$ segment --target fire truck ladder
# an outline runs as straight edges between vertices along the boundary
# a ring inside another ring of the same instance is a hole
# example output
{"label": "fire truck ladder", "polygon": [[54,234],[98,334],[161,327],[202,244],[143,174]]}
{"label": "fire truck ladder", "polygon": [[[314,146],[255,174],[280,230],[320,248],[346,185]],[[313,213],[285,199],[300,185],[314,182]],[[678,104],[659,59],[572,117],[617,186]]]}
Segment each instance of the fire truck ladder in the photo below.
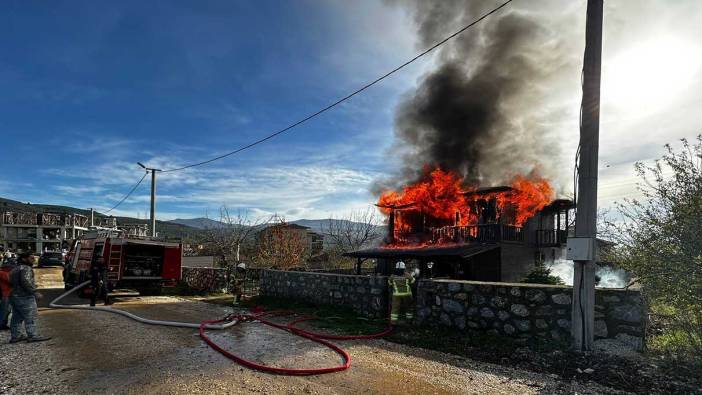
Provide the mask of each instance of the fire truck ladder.
{"label": "fire truck ladder", "polygon": [[110,248],[107,277],[108,281],[118,281],[119,277],[121,265],[122,253],[122,245],[111,245]]}

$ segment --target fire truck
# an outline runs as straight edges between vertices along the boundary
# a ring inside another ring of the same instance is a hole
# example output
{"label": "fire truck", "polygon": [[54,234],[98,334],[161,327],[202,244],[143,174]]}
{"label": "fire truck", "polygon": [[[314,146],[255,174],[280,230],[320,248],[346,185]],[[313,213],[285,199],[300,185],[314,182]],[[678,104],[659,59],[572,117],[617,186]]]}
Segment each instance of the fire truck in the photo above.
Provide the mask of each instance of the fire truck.
{"label": "fire truck", "polygon": [[[90,270],[92,266],[102,267],[104,275],[103,281],[107,286],[108,292],[117,289],[135,289],[142,295],[159,295],[163,286],[174,286],[181,279],[182,247],[181,242],[171,242],[128,236],[124,231],[112,229],[89,231],[82,238],[75,240],[68,255],[64,271],[64,283],[66,289],[70,289],[90,278]],[[87,287],[83,295],[92,292]]]}

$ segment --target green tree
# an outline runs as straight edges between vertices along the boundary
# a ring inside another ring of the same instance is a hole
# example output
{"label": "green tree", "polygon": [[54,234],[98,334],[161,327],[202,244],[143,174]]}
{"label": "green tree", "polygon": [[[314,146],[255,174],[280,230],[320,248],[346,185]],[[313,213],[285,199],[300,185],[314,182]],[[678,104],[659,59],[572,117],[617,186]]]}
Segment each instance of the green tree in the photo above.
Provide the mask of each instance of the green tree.
{"label": "green tree", "polygon": [[638,188],[643,195],[643,199],[628,199],[618,205],[619,218],[607,222],[606,226],[615,231],[607,231],[617,246],[610,251],[610,258],[634,275],[634,281],[640,284],[654,311],[666,312],[677,337],[686,339],[684,346],[698,355],[702,354],[702,136],[698,136],[694,143],[682,139],[682,148],[677,150],[666,144],[666,153],[652,165],[637,163],[634,168],[641,179]]}

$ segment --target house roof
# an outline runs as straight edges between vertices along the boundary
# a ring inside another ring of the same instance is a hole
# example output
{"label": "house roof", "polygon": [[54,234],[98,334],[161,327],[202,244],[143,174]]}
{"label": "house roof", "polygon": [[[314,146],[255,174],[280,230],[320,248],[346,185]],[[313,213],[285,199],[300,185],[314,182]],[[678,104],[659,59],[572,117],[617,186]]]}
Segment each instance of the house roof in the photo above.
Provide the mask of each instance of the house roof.
{"label": "house roof", "polygon": [[360,258],[416,258],[439,257],[457,257],[466,258],[499,248],[498,244],[489,243],[459,244],[443,246],[402,247],[390,248],[379,247],[366,249],[345,253],[344,256]]}

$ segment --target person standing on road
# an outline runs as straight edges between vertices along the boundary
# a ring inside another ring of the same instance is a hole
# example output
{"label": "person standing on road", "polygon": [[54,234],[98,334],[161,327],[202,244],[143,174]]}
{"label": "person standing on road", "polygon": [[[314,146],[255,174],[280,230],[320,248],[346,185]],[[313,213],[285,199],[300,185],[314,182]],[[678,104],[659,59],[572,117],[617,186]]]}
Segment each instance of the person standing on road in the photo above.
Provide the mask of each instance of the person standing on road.
{"label": "person standing on road", "polygon": [[103,299],[105,305],[110,305],[109,294],[106,279],[105,281],[106,272],[104,266],[99,266],[95,263],[91,266],[90,273],[90,278],[92,291],[90,305],[95,307],[98,297]]}
{"label": "person standing on road", "polygon": [[9,300],[12,289],[10,285],[10,273],[15,267],[15,261],[8,259],[3,261],[0,267],[0,294],[1,298],[0,303],[0,330],[6,330],[10,329],[8,325],[8,318],[11,312],[11,309]]}
{"label": "person standing on road", "polygon": [[237,264],[235,268],[234,275],[232,294],[234,295],[234,305],[239,304],[243,296],[246,277],[246,264],[242,262]]}
{"label": "person standing on road", "polygon": [[[13,269],[10,273],[10,283],[12,290],[10,297],[10,304],[13,310],[10,327],[11,331],[11,336],[10,343],[15,343],[24,340],[31,342],[36,342],[49,340],[51,338],[38,335],[35,323],[38,313],[36,300],[43,296],[38,292],[34,279],[34,275],[32,267],[34,263],[34,256],[28,252],[23,252],[18,259],[18,266]],[[26,337],[21,335],[20,331],[23,323],[25,325]]]}

